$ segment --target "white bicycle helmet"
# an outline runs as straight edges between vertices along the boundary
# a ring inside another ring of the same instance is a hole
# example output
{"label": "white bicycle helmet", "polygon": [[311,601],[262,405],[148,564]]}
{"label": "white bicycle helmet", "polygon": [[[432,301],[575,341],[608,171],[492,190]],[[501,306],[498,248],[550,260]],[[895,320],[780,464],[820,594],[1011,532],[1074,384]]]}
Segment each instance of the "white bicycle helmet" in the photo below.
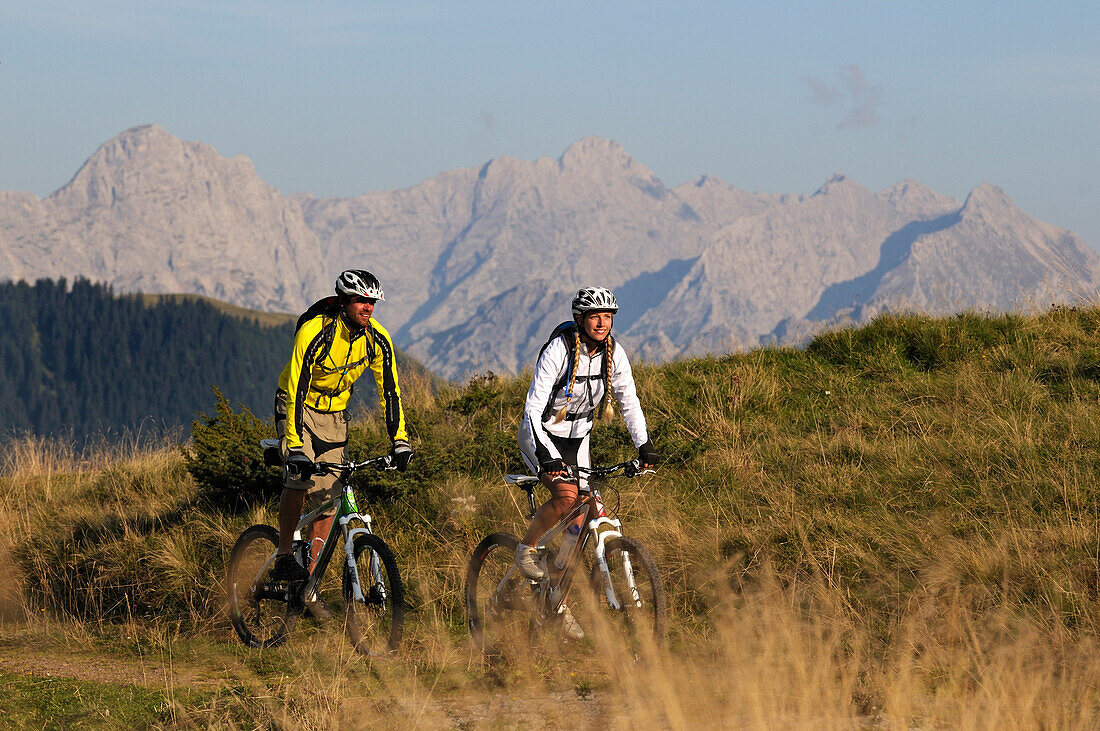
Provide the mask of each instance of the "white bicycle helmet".
{"label": "white bicycle helmet", "polygon": [[606,288],[597,286],[589,286],[579,290],[572,301],[572,314],[576,317],[592,311],[609,311],[616,314],[618,308],[617,301],[612,291]]}
{"label": "white bicycle helmet", "polygon": [[384,293],[378,280],[374,275],[365,270],[358,270],[350,269],[342,272],[337,279],[335,285],[335,292],[342,297],[349,297],[357,295],[362,297],[381,301],[385,300]]}

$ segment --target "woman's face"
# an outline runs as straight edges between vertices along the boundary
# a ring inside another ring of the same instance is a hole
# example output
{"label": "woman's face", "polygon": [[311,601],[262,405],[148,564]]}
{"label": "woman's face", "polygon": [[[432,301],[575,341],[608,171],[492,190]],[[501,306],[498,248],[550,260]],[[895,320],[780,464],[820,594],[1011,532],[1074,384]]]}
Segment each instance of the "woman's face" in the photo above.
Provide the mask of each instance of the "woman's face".
{"label": "woman's face", "polygon": [[614,314],[609,311],[593,311],[585,314],[578,319],[578,322],[589,339],[598,343],[604,341],[607,337],[612,327]]}

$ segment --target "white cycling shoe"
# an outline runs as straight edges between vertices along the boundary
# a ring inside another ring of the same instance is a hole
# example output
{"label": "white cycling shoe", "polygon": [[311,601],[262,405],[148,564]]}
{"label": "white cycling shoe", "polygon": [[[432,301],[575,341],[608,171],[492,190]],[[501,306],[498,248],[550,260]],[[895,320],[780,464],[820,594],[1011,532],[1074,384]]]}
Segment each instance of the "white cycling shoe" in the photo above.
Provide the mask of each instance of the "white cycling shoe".
{"label": "white cycling shoe", "polygon": [[545,575],[544,571],[539,565],[537,561],[537,553],[536,549],[521,543],[517,547],[515,553],[515,563],[520,572],[529,580],[541,580]]}
{"label": "white cycling shoe", "polygon": [[567,638],[579,641],[585,637],[585,633],[579,623],[572,614],[568,606],[563,604],[559,613],[562,619],[562,629],[563,633]]}

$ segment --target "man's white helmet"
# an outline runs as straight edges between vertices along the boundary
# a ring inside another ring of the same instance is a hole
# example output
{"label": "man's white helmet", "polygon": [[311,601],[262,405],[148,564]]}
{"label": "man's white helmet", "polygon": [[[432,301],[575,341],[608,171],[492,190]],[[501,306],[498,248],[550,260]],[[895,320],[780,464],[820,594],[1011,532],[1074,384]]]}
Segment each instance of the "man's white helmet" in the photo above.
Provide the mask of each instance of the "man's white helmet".
{"label": "man's white helmet", "polygon": [[618,308],[617,301],[612,291],[606,288],[597,286],[589,286],[579,290],[572,301],[572,314],[576,317],[594,311],[609,311],[616,314]]}
{"label": "man's white helmet", "polygon": [[367,270],[345,270],[338,277],[335,284],[336,293],[343,297],[350,297],[356,295],[366,298],[384,301],[384,293],[377,278]]}

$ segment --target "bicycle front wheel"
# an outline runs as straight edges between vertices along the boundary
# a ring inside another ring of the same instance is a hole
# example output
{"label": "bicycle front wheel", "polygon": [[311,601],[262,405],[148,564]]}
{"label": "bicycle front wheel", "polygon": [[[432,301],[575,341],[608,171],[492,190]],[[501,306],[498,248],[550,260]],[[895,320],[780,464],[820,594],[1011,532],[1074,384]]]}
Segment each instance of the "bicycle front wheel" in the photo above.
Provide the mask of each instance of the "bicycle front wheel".
{"label": "bicycle front wheel", "polygon": [[[609,539],[604,549],[609,573],[606,578],[598,565],[592,568],[591,583],[601,615],[614,626],[618,626],[627,636],[637,640],[663,642],[667,629],[667,605],[665,589],[655,561],[645,548],[630,538],[620,536]],[[610,581],[610,591],[608,591],[608,577]]]}
{"label": "bicycle front wheel", "polygon": [[519,572],[514,563],[515,551],[520,539],[510,534],[499,532],[488,536],[476,547],[468,565],[465,587],[465,599],[468,627],[475,645],[485,654],[501,654],[510,643],[525,643],[530,638],[532,594],[529,583]]}
{"label": "bicycle front wheel", "polygon": [[391,550],[381,538],[372,534],[358,534],[354,540],[355,574],[345,565],[343,588],[343,595],[346,614],[346,624],[350,640],[357,652],[364,655],[377,656],[396,650],[401,640],[405,610],[402,582]]}
{"label": "bicycle front wheel", "polygon": [[278,540],[278,532],[269,525],[255,525],[245,530],[239,537],[232,550],[227,577],[228,606],[231,623],[243,643],[252,648],[264,648],[279,645],[285,640],[297,615],[288,611],[285,584],[276,584],[271,577]]}

